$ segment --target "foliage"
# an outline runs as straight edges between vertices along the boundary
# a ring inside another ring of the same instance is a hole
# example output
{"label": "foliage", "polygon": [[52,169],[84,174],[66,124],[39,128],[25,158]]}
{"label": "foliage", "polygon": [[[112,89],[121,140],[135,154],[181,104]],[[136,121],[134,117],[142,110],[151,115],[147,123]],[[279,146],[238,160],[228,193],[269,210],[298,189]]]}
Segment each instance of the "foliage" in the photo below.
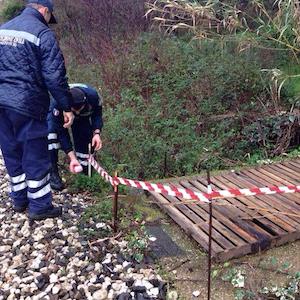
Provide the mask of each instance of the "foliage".
{"label": "foliage", "polygon": [[133,258],[133,259],[139,263],[143,261],[146,252],[147,252],[149,245],[149,236],[143,224],[140,225],[129,232],[125,238],[128,242],[128,251],[124,254]]}
{"label": "foliage", "polygon": [[20,0],[6,0],[1,10],[0,15],[1,19],[5,22],[13,18],[19,14],[24,8],[24,1]]}
{"label": "foliage", "polygon": [[[102,158],[106,166],[110,167],[122,163],[129,166],[125,175],[142,178],[159,177],[170,175],[183,175],[198,171],[206,166],[218,168],[227,164],[218,157],[226,153],[225,147],[234,136],[239,135],[239,128],[234,128],[233,124],[238,122],[231,115],[227,116],[228,111],[238,114],[243,110],[256,112],[260,109],[254,95],[258,94],[263,102],[265,96],[259,73],[259,69],[256,65],[254,55],[239,55],[229,49],[224,49],[217,43],[209,43],[201,45],[197,43],[188,43],[183,40],[168,38],[163,39],[156,35],[146,35],[137,42],[136,48],[127,57],[126,64],[123,68],[124,76],[123,84],[119,86],[120,100],[111,97],[109,92],[106,92],[105,123],[105,134],[109,137],[105,140]],[[225,115],[218,120],[215,115]],[[233,155],[230,159],[237,156]]]}
{"label": "foliage", "polygon": [[108,199],[100,199],[97,203],[93,205],[86,208],[79,221],[78,225],[80,233],[89,239],[101,238],[109,236],[112,234],[112,228],[106,223],[110,223],[112,216],[112,201]]}
{"label": "foliage", "polygon": [[[256,284],[252,282],[250,276],[246,276],[246,271],[240,268],[234,267],[229,263],[225,263],[224,265],[218,268],[214,269],[212,274],[214,278],[219,275],[223,273],[221,277],[222,280],[230,283],[234,288],[234,292],[235,300],[274,299],[283,300],[294,299],[298,299],[299,294],[300,280],[300,272],[296,272],[295,274],[286,276],[288,280],[286,284],[281,286],[275,285],[270,288],[265,286],[261,287]],[[284,262],[280,265],[275,257],[271,257],[268,260],[260,262],[257,268],[260,268],[264,270],[267,270],[284,274],[288,274],[287,271],[291,266],[288,262]]]}
{"label": "foliage", "polygon": [[99,201],[95,205],[88,207],[85,211],[82,217],[84,220],[88,220],[92,218],[94,222],[101,222],[110,221],[112,218],[112,201],[109,199],[103,199]]}
{"label": "foliage", "polygon": [[192,31],[196,38],[201,39],[234,39],[240,42],[240,49],[244,50],[250,46],[270,46],[269,41],[275,42],[277,46],[290,51],[295,55],[300,51],[299,44],[300,31],[298,30],[299,16],[299,3],[295,0],[289,0],[285,1],[279,0],[270,6],[268,1],[255,0],[243,1],[223,1],[219,0],[213,1],[207,0],[201,1],[179,0],[157,0],[153,2],[149,0],[148,7],[149,9],[147,13],[161,26],[172,32],[181,29]]}
{"label": "foliage", "polygon": [[77,174],[77,175],[73,177],[73,182],[71,183],[72,187],[76,189],[78,191],[100,192],[104,192],[108,190],[109,190],[110,185],[103,180],[99,175],[94,173],[91,177],[81,174]]}
{"label": "foliage", "polygon": [[145,5],[144,0],[109,0],[105,1],[83,0],[56,0],[56,15],[59,21],[55,29],[58,35],[63,42],[68,51],[68,56],[78,62],[90,64],[99,63],[104,63],[108,60],[113,60],[123,52],[126,52],[128,46],[136,35],[148,28],[148,20],[144,19],[145,9]]}
{"label": "foliage", "polygon": [[249,144],[253,144],[254,148],[260,147],[265,150],[266,156],[274,156],[286,151],[289,147],[293,145],[297,145],[299,141],[299,120],[297,114],[292,114],[275,115],[277,116],[266,117],[257,121],[246,127],[243,131],[246,138],[248,136]]}
{"label": "foliage", "polygon": [[[271,6],[269,1],[254,0],[244,1],[224,1],[220,0],[212,1],[208,0],[204,1],[176,0],[157,0],[153,2],[151,0],[148,5],[149,9],[147,14],[163,28],[169,32],[191,31],[195,38],[202,40],[212,39],[224,42],[237,43],[237,50],[242,51],[252,48],[260,48],[275,49],[280,52],[285,52],[290,53],[295,63],[299,63],[298,55],[300,51],[299,42],[300,38],[299,23],[300,18],[299,11],[299,1],[295,0],[276,0]],[[284,83],[292,78],[296,78],[300,76],[299,74],[288,74],[276,68],[271,68],[267,70],[270,76],[270,95],[272,98],[276,109],[279,110],[279,105],[280,93]]]}
{"label": "foliage", "polygon": [[[253,139],[249,142],[249,134],[258,137],[260,133],[256,125],[259,118],[267,124],[266,117],[279,110],[279,100],[273,92],[275,88],[270,84],[267,75],[276,79],[271,71],[262,73],[261,69],[282,68],[283,72],[287,73],[284,68],[293,62],[288,55],[284,64],[277,63],[273,65],[275,54],[265,53],[259,48],[240,47],[243,37],[242,29],[236,30],[234,35],[212,41],[205,39],[196,41],[174,29],[170,37],[154,33],[136,34],[133,40],[127,40],[128,36],[121,38],[117,34],[110,42],[113,46],[104,50],[96,47],[96,32],[91,31],[89,36],[83,39],[93,39],[83,45],[94,45],[92,51],[80,45],[86,59],[80,61],[86,64],[78,64],[78,58],[71,51],[69,35],[63,35],[62,28],[59,29],[69,62],[69,74],[72,81],[84,81],[96,87],[104,98],[104,115],[103,148],[101,152],[101,159],[104,166],[111,174],[119,163],[129,166],[120,174],[125,177],[146,179],[185,175],[201,171],[206,168],[217,169],[231,166],[246,158],[252,161],[268,159],[272,155],[286,151],[294,142],[284,140],[284,128],[281,128],[282,133],[277,136],[278,140],[268,139],[267,145]],[[75,35],[79,40],[87,25],[77,10],[75,4],[68,1],[66,5],[71,7],[69,14],[78,21]],[[236,5],[235,1],[226,1],[228,8],[217,1],[213,1],[219,5],[216,11],[222,12],[221,17],[230,16],[229,7]],[[285,81],[287,87],[297,80],[291,71],[289,79]],[[284,99],[289,97],[292,87],[281,91]],[[199,4],[207,1],[192,2],[191,11]],[[225,35],[227,28],[223,28],[216,36]],[[284,78],[280,75],[277,84],[277,90]],[[247,14],[254,15],[251,6],[247,8]],[[289,99],[285,104],[295,104],[296,100]],[[263,46],[273,46],[270,41]],[[107,57],[98,59],[103,53]],[[171,1],[178,4],[185,1]],[[251,41],[255,33],[252,29]]]}
{"label": "foliage", "polygon": [[262,294],[264,294],[273,295],[277,297],[277,299],[284,300],[293,300],[298,299],[300,286],[300,272],[297,272],[294,276],[290,276],[288,284],[284,287],[274,286],[270,288],[264,287],[262,290]]}

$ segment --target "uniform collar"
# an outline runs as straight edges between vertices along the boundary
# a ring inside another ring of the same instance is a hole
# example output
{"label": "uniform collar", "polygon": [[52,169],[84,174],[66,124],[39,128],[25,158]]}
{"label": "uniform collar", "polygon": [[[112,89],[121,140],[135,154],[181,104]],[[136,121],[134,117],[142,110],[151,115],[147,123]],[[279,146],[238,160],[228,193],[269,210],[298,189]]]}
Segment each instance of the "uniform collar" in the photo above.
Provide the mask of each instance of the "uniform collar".
{"label": "uniform collar", "polygon": [[42,14],[37,10],[31,7],[26,7],[22,13],[23,14],[25,15],[29,15],[33,16],[39,20],[47,26],[49,27],[49,26]]}

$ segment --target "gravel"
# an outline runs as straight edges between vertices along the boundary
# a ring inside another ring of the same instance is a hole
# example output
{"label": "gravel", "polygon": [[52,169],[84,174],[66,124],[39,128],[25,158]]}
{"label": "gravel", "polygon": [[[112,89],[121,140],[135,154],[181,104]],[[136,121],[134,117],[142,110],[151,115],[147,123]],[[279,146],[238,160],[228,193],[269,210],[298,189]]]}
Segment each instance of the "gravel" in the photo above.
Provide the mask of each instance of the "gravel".
{"label": "gravel", "polygon": [[[27,213],[15,213],[12,209],[11,201],[8,196],[9,190],[9,183],[2,157],[0,152],[0,195],[1,199],[0,210],[0,299],[17,300],[15,299],[25,300],[86,299],[90,300],[115,299],[123,300],[128,299],[166,299],[166,284],[152,267],[142,267],[123,255],[127,251],[127,241],[111,239],[91,245],[85,237],[80,235],[77,225],[81,215],[88,204],[82,196],[69,194],[67,190],[54,195],[54,204],[63,205],[64,214],[61,218],[29,223]],[[93,224],[99,230],[109,225],[103,223]]]}

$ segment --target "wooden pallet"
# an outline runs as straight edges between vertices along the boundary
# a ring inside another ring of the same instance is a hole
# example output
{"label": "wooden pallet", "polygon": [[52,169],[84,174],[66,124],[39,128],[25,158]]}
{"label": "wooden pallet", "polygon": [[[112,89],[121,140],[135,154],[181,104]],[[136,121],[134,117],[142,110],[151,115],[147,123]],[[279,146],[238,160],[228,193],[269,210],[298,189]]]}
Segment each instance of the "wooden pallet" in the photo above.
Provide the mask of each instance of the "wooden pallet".
{"label": "wooden pallet", "polygon": [[[280,245],[300,238],[300,192],[290,194],[278,194],[246,197],[242,196],[234,198],[214,200],[213,205],[212,255],[214,260],[220,262]],[[211,178],[213,189],[243,188],[273,186],[300,185],[300,159],[287,162],[233,172],[225,172],[220,175]],[[165,196],[152,192],[152,197],[161,208],[179,225],[207,251],[208,250],[209,214],[208,204],[192,201],[188,201],[170,196]],[[203,192],[207,192],[207,180],[199,175],[189,178],[179,179],[175,182],[171,181],[173,185]]]}

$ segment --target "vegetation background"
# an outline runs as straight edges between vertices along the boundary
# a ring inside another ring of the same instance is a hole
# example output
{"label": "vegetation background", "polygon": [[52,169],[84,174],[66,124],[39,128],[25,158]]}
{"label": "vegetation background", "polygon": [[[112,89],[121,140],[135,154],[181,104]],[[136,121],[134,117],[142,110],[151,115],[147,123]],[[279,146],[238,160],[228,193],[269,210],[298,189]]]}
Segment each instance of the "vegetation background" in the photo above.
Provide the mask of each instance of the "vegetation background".
{"label": "vegetation background", "polygon": [[[65,57],[70,81],[87,83],[97,88],[104,100],[104,116],[105,126],[103,132],[104,147],[99,157],[103,166],[112,172],[119,165],[126,166],[122,175],[134,178],[145,179],[187,175],[209,168],[214,169],[227,168],[238,164],[255,163],[290,152],[298,154],[299,135],[298,109],[298,94],[300,90],[300,82],[297,77],[299,66],[297,62],[298,51],[289,52],[276,40],[279,36],[263,13],[263,8],[274,20],[281,8],[280,4],[294,1],[259,1],[262,5],[259,12],[255,1],[194,1],[180,0],[176,1],[112,0],[56,0],[56,14],[59,24],[52,26],[59,38]],[[7,20],[17,13],[24,4],[22,0],[5,0],[2,4],[2,21]],[[255,34],[251,36],[242,25],[243,16],[248,16],[248,26]],[[269,34],[273,39],[264,38],[264,44],[256,28],[266,28],[265,37]],[[291,39],[295,24],[290,23],[284,32]],[[284,71],[289,77],[275,76],[276,70]],[[192,15],[197,22],[190,22]]]}

